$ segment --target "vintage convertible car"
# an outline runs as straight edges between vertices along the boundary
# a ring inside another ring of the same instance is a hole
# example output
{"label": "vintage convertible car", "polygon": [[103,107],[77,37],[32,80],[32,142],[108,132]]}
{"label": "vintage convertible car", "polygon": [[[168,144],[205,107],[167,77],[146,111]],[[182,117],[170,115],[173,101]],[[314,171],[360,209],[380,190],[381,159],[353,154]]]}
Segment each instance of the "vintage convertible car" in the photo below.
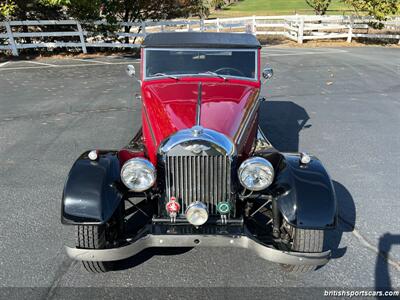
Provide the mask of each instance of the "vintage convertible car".
{"label": "vintage convertible car", "polygon": [[[66,182],[62,199],[62,224],[75,225],[76,241],[75,247],[66,247],[67,254],[72,258],[82,261],[85,268],[92,272],[102,272],[112,269],[116,261],[122,260],[153,247],[235,247],[244,248],[267,260],[281,264],[284,270],[291,272],[307,272],[327,263],[330,257],[330,250],[324,247],[324,233],[337,225],[337,204],[331,179],[318,159],[305,153],[281,153],[272,146],[258,125],[260,98],[261,81],[272,77],[272,68],[261,69],[260,45],[256,38],[249,34],[188,32],[184,33],[150,33],[144,40],[141,51],[140,83],[142,107],[142,127],[130,143],[122,149],[114,151],[93,149],[82,154],[73,165]],[[127,73],[136,78],[135,67],[128,66]]]}

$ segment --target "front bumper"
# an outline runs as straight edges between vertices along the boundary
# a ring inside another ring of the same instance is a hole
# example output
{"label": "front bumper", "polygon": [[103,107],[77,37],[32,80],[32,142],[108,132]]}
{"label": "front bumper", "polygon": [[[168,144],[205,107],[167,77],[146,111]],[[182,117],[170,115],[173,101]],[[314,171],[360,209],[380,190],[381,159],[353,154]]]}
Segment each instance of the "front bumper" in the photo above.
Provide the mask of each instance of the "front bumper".
{"label": "front bumper", "polygon": [[315,253],[306,253],[282,251],[261,243],[246,235],[221,235],[199,234],[175,235],[148,233],[124,246],[118,248],[104,249],[86,249],[66,247],[66,251],[69,257],[76,260],[95,261],[115,261],[128,258],[148,248],[155,247],[227,247],[242,248],[250,250],[261,258],[277,263],[293,265],[324,265],[329,261],[330,255],[330,251]]}

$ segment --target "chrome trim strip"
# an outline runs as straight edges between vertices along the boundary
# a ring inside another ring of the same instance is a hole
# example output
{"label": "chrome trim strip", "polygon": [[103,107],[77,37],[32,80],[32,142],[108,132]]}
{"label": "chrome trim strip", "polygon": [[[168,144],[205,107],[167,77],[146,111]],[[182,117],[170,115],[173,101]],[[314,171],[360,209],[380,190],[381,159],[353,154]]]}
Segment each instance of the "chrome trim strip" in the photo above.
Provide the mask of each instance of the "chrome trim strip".
{"label": "chrome trim strip", "polygon": [[200,126],[201,115],[201,111],[202,93],[202,84],[203,83],[199,82],[198,87],[198,96],[196,110],[196,117],[195,124],[198,126]]}
{"label": "chrome trim strip", "polygon": [[[165,173],[166,186],[167,188],[168,197],[167,201],[170,201],[172,195],[171,194],[171,189],[169,188],[171,184],[169,179],[170,177],[167,171]],[[165,165],[166,163],[165,170],[170,170],[170,164],[169,159],[166,159]]]}
{"label": "chrome trim strip", "polygon": [[75,248],[64,246],[69,257],[76,260],[95,261],[115,261],[128,258],[150,247],[221,247],[242,248],[250,250],[261,258],[276,263],[294,265],[325,265],[329,260],[331,252],[327,251],[319,253],[306,253],[283,251],[264,245],[254,240],[247,236],[211,235],[157,235],[147,234],[128,245],[119,248],[103,249],[87,249]]}

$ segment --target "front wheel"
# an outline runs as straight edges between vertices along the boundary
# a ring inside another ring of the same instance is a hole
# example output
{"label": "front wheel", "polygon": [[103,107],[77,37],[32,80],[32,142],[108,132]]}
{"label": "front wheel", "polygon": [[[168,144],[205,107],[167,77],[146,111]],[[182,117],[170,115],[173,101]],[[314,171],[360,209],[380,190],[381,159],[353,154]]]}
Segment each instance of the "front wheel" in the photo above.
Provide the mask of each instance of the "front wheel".
{"label": "front wheel", "polygon": [[[298,252],[313,252],[317,253],[323,251],[324,241],[324,230],[301,229],[288,226],[288,232],[291,238],[292,242],[286,247],[290,248],[286,250]],[[282,265],[283,269],[288,272],[293,273],[306,273],[314,271],[318,266],[310,265]]]}
{"label": "front wheel", "polygon": [[[99,225],[79,225],[75,226],[75,243],[77,248],[90,249],[104,249],[114,247],[124,231],[124,207],[123,202],[117,209],[110,221],[105,224]],[[88,272],[95,273],[102,273],[110,271],[114,269],[114,265],[113,262],[94,261],[82,261],[83,266]]]}
{"label": "front wheel", "polygon": [[[106,248],[107,243],[105,225],[75,225],[76,241],[76,248],[93,249],[102,249]],[[103,273],[112,270],[112,263],[110,262],[86,261],[82,261],[84,268],[88,271],[92,273]]]}

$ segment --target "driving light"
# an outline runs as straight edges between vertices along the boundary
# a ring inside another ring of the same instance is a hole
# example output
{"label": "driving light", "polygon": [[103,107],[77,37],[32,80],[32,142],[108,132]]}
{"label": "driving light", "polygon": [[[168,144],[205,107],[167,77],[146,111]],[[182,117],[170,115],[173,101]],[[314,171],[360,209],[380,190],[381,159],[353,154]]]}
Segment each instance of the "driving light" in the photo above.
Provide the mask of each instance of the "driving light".
{"label": "driving light", "polygon": [[196,202],[192,203],[187,207],[186,212],[186,217],[189,223],[190,223],[195,226],[199,226],[204,224],[208,219],[208,212],[207,207],[204,203],[200,202]]}
{"label": "driving light", "polygon": [[244,161],[240,166],[238,171],[238,175],[240,183],[247,189],[253,191],[259,191],[263,190],[269,186],[273,182],[274,176],[274,170],[272,164],[267,160],[263,158],[259,157],[253,157]]}
{"label": "driving light", "polygon": [[154,167],[151,162],[143,158],[132,158],[126,162],[123,166],[121,170],[121,178],[123,183],[130,189],[136,192],[141,192],[146,190],[153,186],[155,182],[156,178],[156,171]]}

